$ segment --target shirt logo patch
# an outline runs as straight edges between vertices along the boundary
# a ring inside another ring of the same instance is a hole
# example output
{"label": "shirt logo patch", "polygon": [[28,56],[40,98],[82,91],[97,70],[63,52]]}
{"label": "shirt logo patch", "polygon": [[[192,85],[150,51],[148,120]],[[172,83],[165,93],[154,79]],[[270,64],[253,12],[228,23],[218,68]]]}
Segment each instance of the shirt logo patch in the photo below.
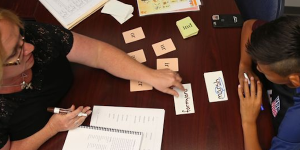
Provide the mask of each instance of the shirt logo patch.
{"label": "shirt logo patch", "polygon": [[275,100],[271,103],[272,111],[273,116],[276,117],[280,109],[280,100],[278,95]]}

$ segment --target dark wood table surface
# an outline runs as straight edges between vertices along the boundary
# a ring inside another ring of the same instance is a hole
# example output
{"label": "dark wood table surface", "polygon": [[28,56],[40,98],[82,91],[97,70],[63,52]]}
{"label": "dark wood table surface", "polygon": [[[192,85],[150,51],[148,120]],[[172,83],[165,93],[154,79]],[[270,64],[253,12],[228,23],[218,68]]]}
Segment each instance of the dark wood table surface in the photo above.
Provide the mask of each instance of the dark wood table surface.
{"label": "dark wood table surface", "polygon": [[[71,104],[87,106],[100,105],[151,108],[160,108],[165,109],[165,116],[162,146],[162,150],[242,150],[244,147],[237,90],[238,81],[237,77],[239,60],[240,55],[239,48],[241,28],[212,28],[211,16],[215,14],[237,14],[239,11],[234,0],[203,0],[203,5],[200,11],[194,12],[190,12],[154,15],[139,17],[136,0],[120,0],[125,3],[130,4],[134,7],[133,17],[121,25],[111,16],[98,11],[73,28],[72,31],[92,37],[109,43],[121,49],[127,53],[140,49],[144,50],[147,60],[144,64],[149,67],[156,68],[156,58],[179,58],[179,73],[183,79],[182,83],[191,83],[193,94],[195,113],[186,115],[176,115],[175,113],[173,97],[155,90],[136,92],[130,92],[129,87],[129,81],[115,77],[102,70],[93,69],[81,65],[73,64],[75,79],[74,85],[68,94],[61,102],[60,107],[69,107]],[[10,9],[16,12],[23,18],[33,18],[37,21],[51,24],[60,25],[58,21],[52,16],[38,0],[0,0],[0,7]],[[213,71],[219,71],[223,71],[228,97],[228,101],[209,103],[203,73]],[[258,126],[259,141],[264,149],[269,149],[273,133],[271,121],[271,113],[266,99],[264,103],[265,110],[261,112],[257,122]],[[198,35],[187,39],[183,39],[176,25],[176,21],[188,16],[190,16],[199,29]],[[151,45],[171,37],[177,50],[167,54],[157,57],[154,52]],[[123,32],[137,27],[142,27],[145,34],[146,38],[142,40],[128,44],[126,45],[122,36]],[[67,132],[61,132],[52,138],[39,148],[42,150],[52,150],[61,149],[66,138]],[[90,116],[84,123],[84,125],[89,125],[90,121]]]}

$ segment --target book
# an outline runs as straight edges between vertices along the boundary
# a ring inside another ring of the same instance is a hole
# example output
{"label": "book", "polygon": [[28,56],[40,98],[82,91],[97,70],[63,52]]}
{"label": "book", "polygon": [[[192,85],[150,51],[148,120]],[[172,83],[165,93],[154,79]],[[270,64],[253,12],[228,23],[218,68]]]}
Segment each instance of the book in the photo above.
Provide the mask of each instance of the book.
{"label": "book", "polygon": [[67,29],[71,29],[85,19],[91,15],[104,6],[104,4],[109,0],[39,0],[45,7],[61,24],[61,25]]}
{"label": "book", "polygon": [[137,0],[138,7],[139,11],[139,15],[141,16],[157,14],[170,13],[182,12],[193,11],[198,11],[200,10],[199,6],[202,5],[201,1],[199,0],[152,0]]}
{"label": "book", "polygon": [[107,106],[93,106],[93,112],[91,117],[90,126],[100,126],[105,127],[116,128],[124,130],[132,130],[142,132],[143,136],[141,144],[141,150],[160,150],[161,148],[164,121],[165,111],[164,109],[148,108],[121,107]]}
{"label": "book", "polygon": [[139,150],[140,148],[142,137],[142,132],[140,132],[124,130],[109,128],[100,127],[86,126],[79,126],[78,128],[71,130],[69,130],[63,147],[63,150],[93,150],[97,149],[106,150],[118,149],[135,150]]}

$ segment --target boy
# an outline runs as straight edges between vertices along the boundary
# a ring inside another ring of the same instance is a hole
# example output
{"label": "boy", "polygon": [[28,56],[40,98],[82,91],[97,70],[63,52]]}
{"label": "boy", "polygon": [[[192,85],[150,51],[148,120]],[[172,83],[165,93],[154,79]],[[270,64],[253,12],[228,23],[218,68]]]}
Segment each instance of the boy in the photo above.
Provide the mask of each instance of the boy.
{"label": "boy", "polygon": [[[266,89],[272,89],[271,101],[271,105],[273,117],[273,122],[276,135],[272,140],[272,145],[270,149],[279,149],[300,150],[300,64],[300,17],[292,16],[285,16],[268,23],[262,21],[250,20],[245,22],[243,27],[241,41],[241,58],[239,68],[239,81],[238,92],[240,100],[240,108],[245,147],[246,150],[257,150],[261,149],[259,144],[257,135],[256,122],[260,109],[262,98],[262,86],[257,76],[251,70],[252,60],[256,63],[257,70],[264,74],[267,79]],[[251,78],[251,88],[248,87],[248,81],[244,77],[243,73],[247,73]]]}

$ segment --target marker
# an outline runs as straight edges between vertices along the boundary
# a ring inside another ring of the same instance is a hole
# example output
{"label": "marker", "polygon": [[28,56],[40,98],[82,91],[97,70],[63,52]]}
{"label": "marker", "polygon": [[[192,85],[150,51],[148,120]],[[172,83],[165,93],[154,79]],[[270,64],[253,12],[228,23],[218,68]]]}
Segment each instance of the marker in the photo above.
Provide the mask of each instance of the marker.
{"label": "marker", "polygon": [[[57,114],[59,113],[60,114],[66,114],[72,112],[70,109],[66,109],[54,107],[49,107],[48,106],[47,111],[50,112]],[[86,118],[87,114],[85,113],[80,112],[78,115],[79,116],[85,116]]]}
{"label": "marker", "polygon": [[[245,73],[244,72],[244,76],[246,80],[247,78],[249,87],[251,86],[251,83],[249,78],[247,74]],[[261,107],[261,111],[265,109],[264,108],[262,104]]]}

